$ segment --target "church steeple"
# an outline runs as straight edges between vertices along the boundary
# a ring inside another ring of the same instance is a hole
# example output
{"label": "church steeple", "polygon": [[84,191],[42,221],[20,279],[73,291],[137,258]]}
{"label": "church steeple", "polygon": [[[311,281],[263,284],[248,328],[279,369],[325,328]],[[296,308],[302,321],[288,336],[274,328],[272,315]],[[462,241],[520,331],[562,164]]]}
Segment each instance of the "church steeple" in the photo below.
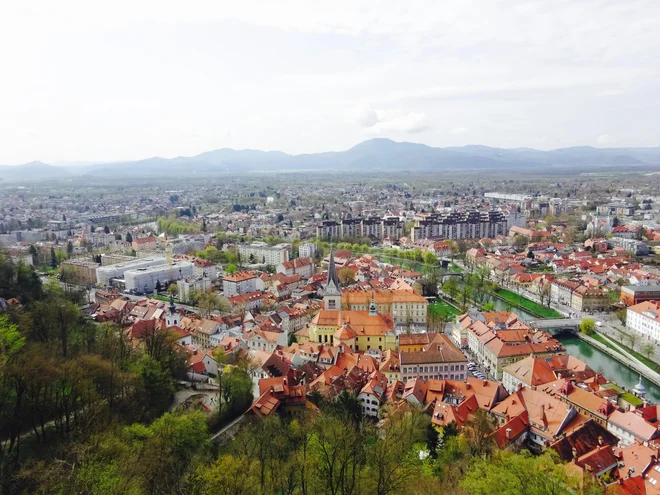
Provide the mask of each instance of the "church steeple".
{"label": "church steeple", "polygon": [[324,291],[324,305],[325,309],[339,310],[341,306],[341,292],[336,270],[334,259],[334,251],[332,248],[329,257],[329,261],[327,279]]}
{"label": "church steeple", "polygon": [[369,316],[376,316],[377,314],[377,307],[375,301],[375,296],[373,291],[372,290],[371,301],[369,307]]}
{"label": "church steeple", "polygon": [[170,295],[170,300],[169,313],[166,314],[166,323],[167,327],[178,326],[180,322],[180,316],[174,303],[174,299],[173,295]]}

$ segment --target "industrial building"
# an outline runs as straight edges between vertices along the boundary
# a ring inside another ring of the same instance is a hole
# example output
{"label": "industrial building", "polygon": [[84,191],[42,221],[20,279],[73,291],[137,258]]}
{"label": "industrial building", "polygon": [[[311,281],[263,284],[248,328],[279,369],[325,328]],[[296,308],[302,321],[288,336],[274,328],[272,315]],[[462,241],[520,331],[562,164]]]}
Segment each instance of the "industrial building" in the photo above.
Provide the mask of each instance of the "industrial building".
{"label": "industrial building", "polygon": [[165,257],[148,257],[146,258],[133,258],[132,260],[99,267],[96,271],[96,278],[98,286],[105,286],[112,285],[112,279],[124,279],[124,276],[127,271],[167,264]]}
{"label": "industrial building", "polygon": [[158,282],[163,286],[167,285],[171,282],[189,278],[193,276],[194,265],[190,262],[184,261],[168,264],[164,264],[128,270],[124,274],[124,281],[126,290],[145,293],[154,291]]}

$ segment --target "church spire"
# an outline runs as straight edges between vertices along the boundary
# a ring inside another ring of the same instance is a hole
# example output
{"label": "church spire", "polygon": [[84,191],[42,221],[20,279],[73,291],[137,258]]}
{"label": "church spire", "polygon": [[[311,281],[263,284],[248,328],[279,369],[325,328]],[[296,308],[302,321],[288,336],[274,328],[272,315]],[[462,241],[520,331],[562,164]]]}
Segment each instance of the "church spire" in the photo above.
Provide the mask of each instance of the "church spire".
{"label": "church spire", "polygon": [[334,261],[334,250],[331,249],[328,268],[328,272],[326,284],[324,290],[324,303],[325,309],[339,310],[341,306],[341,292]]}
{"label": "church spire", "polygon": [[331,249],[329,257],[329,262],[327,278],[326,284],[326,288],[330,285],[331,281],[337,289],[340,285],[339,283],[335,265],[334,256],[334,251],[335,250]]}
{"label": "church spire", "polygon": [[369,316],[376,316],[377,314],[377,307],[375,301],[375,296],[373,291],[372,290],[371,301],[369,307]]}

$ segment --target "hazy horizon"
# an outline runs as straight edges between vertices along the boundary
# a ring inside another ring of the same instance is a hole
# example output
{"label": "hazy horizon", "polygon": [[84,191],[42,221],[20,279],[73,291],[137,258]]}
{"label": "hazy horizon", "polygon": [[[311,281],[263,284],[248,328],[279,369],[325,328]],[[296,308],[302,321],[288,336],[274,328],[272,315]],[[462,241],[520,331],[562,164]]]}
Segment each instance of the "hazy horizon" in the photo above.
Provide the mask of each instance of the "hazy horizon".
{"label": "hazy horizon", "polygon": [[0,56],[6,77],[0,78],[0,164],[10,166],[39,160],[45,163],[134,161],[150,157],[192,156],[220,148],[274,150],[295,154],[345,150],[371,137],[381,137],[442,147],[475,144],[509,149],[523,147],[546,150],[576,146],[613,147],[659,147],[657,119],[660,112],[660,3],[654,0],[557,2],[480,0],[475,8],[459,0],[408,2],[341,2],[330,5],[299,1],[196,2],[190,5],[147,0],[136,3],[120,0],[111,7],[75,0],[54,3],[43,1],[0,5],[0,42],[6,49]]}
{"label": "hazy horizon", "polygon": [[[216,149],[205,150],[189,155],[176,154],[171,156],[164,156],[154,155],[131,158],[124,160],[102,160],[97,161],[91,160],[60,160],[52,162],[37,159],[26,162],[9,164],[10,163],[0,163],[0,166],[17,166],[26,165],[32,163],[42,163],[55,166],[72,167],[79,167],[125,162],[131,162],[145,160],[152,158],[156,158],[171,159],[181,157],[191,157],[208,152],[220,150],[224,148],[214,148]],[[491,147],[507,150],[511,150],[527,148],[542,151],[550,151],[569,148],[589,147],[597,149],[625,149],[634,147],[614,146],[596,146],[575,144],[574,146],[544,150],[540,148],[528,147],[512,147],[508,148],[496,147]],[[263,150],[255,148],[228,148],[237,151],[249,151],[282,152],[294,156],[298,155],[315,154],[313,153],[289,153],[283,150],[276,149],[268,150]],[[340,152],[345,151],[366,141],[374,139],[390,139],[388,138],[369,138],[361,141],[345,149],[329,150],[324,150],[315,153],[335,152]],[[453,146],[432,146],[426,143],[411,141],[403,141],[391,140],[398,143],[420,144],[437,148],[449,148]],[[487,146],[476,143],[469,143],[458,147],[483,146]],[[659,148],[659,146],[638,147],[639,148]]]}

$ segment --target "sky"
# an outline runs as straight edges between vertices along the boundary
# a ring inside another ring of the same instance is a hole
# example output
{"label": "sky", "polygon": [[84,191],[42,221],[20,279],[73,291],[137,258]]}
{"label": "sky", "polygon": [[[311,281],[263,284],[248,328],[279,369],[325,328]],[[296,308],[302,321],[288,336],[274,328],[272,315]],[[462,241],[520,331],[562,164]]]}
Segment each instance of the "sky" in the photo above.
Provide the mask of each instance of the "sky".
{"label": "sky", "polygon": [[294,1],[223,1],[115,0],[111,2],[3,0],[0,4],[0,164],[114,161],[158,157],[188,156],[219,148],[280,150],[294,154],[346,149],[368,138],[382,137],[443,147],[471,144],[548,149],[580,145],[607,147],[660,145],[660,0],[568,0]]}

